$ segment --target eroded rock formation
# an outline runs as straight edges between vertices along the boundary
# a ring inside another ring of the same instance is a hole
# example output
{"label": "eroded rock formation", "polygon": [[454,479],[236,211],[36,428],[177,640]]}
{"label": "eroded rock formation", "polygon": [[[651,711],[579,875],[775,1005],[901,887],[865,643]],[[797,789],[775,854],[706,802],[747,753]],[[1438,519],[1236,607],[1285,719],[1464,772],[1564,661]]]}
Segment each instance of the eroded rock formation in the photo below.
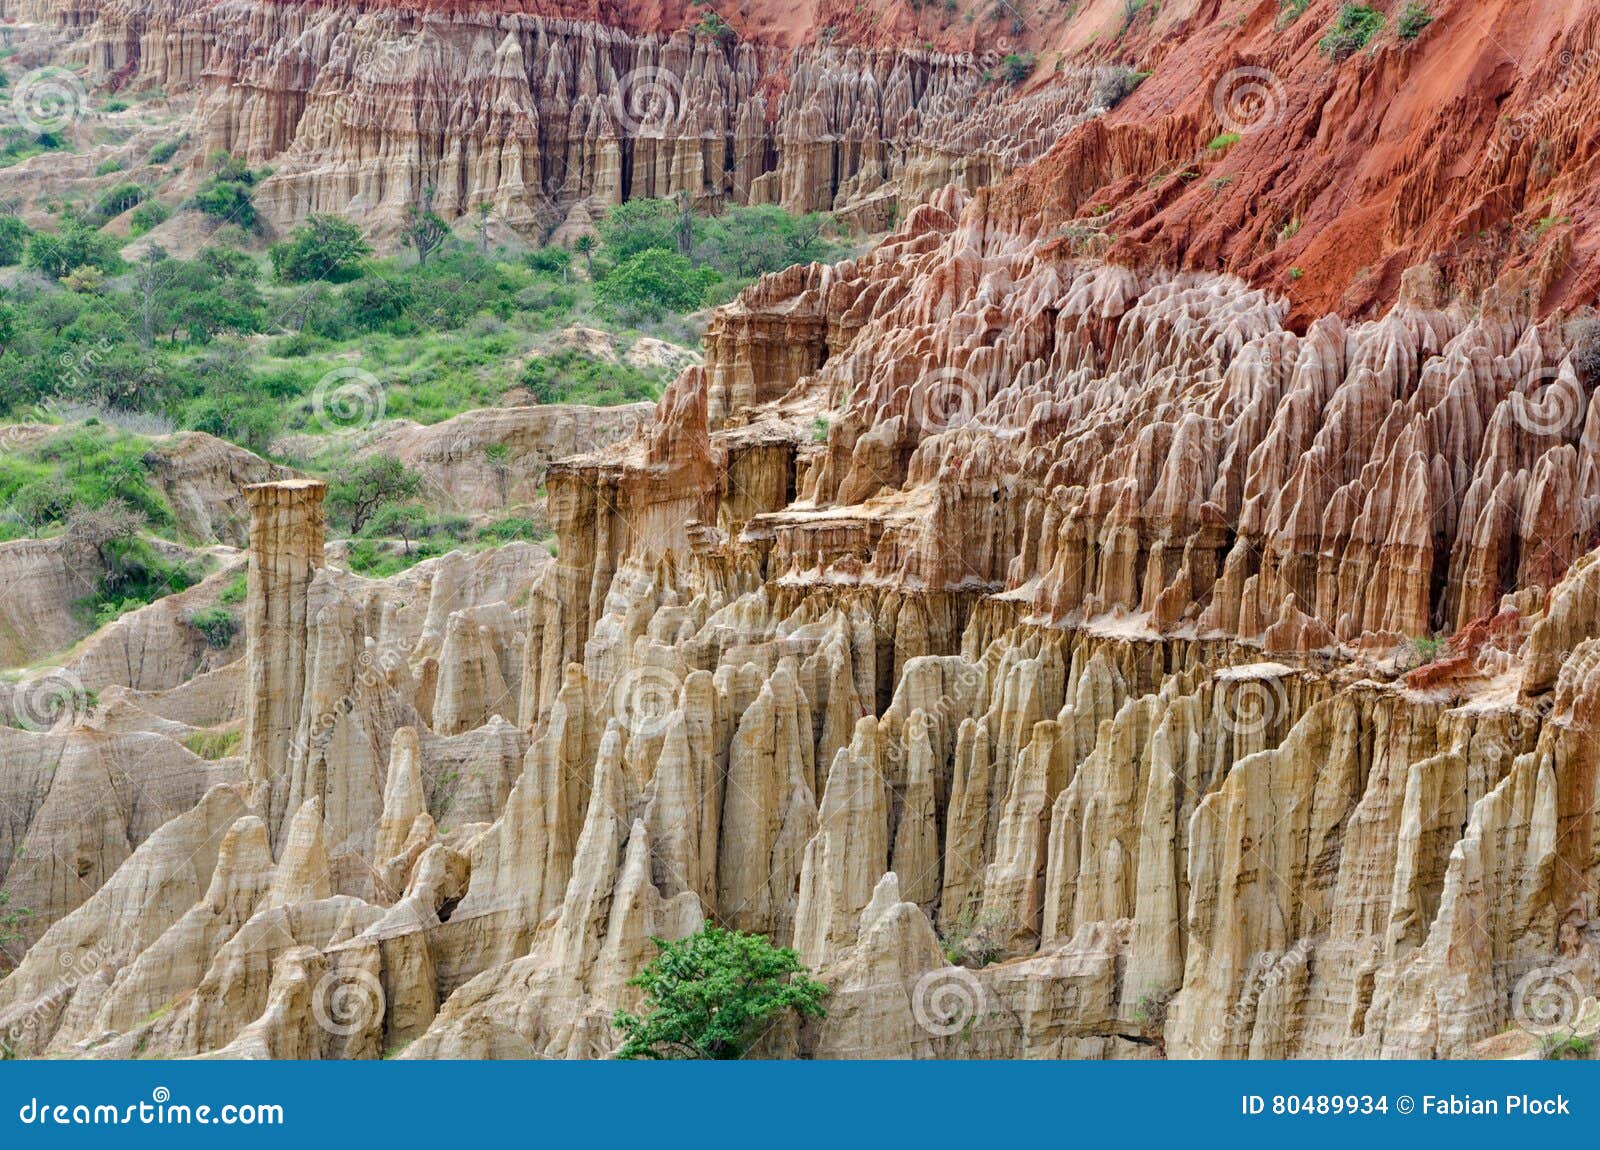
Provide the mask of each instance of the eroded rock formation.
{"label": "eroded rock formation", "polygon": [[[53,858],[21,879],[46,911],[30,949],[0,988],[0,1026],[22,1054],[277,1057],[604,1057],[653,937],[681,937],[709,917],[795,945],[832,990],[827,1018],[775,1029],[757,1053],[809,1057],[1445,1057],[1528,1050],[1557,1002],[1565,1025],[1592,1028],[1599,1014],[1600,420],[1591,348],[1556,309],[1581,280],[1530,280],[1522,253],[1474,267],[1395,244],[1389,286],[1311,315],[1268,282],[1214,271],[1168,211],[1194,191],[1121,197],[1153,227],[1138,267],[1092,258],[1075,202],[1115,177],[1156,192],[1183,110],[1144,133],[1105,116],[999,188],[944,184],[862,258],[765,277],[710,323],[705,364],[683,370],[639,432],[545,472],[558,559],[530,546],[458,557],[384,586],[324,565],[315,487],[291,480],[253,487],[249,655],[178,686],[123,694],[116,727],[10,734],[19,755],[123,754],[119,739],[170,747],[203,706],[237,699],[243,754],[211,764],[180,759],[159,809],[83,827],[45,810],[65,784],[38,766],[18,789],[29,836]],[[1335,90],[1398,66],[1391,46],[1332,72]],[[1455,225],[1457,188],[1429,200],[1408,236]],[[1336,242],[1343,225],[1310,216],[1306,243]],[[483,50],[509,83],[511,49]]]}

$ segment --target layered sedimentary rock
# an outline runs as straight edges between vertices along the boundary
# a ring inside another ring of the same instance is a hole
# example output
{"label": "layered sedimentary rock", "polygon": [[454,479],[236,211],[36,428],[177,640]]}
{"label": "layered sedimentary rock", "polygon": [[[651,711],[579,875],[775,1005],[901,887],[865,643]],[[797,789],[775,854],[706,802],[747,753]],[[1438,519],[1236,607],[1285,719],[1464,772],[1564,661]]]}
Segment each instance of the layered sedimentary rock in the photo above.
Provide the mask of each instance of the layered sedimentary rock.
{"label": "layered sedimentary rock", "polygon": [[[293,481],[255,489],[244,761],[174,787],[166,822],[121,828],[121,866],[88,870],[82,899],[31,887],[61,906],[0,992],[0,1018],[23,1053],[322,1057],[605,1056],[618,1046],[612,1012],[640,1005],[629,979],[654,949],[710,918],[796,946],[831,991],[827,1018],[776,1027],[755,1053],[807,1057],[1447,1057],[1535,1049],[1542,1034],[1591,1032],[1600,970],[1597,700],[1600,696],[1600,418],[1588,330],[1554,315],[1572,280],[1530,281],[1520,254],[1463,273],[1453,253],[1401,261],[1388,288],[1296,322],[1306,305],[1258,281],[1179,266],[1209,261],[1169,216],[1142,250],[1169,257],[1125,267],[1090,257],[1116,238],[1071,202],[1116,177],[1155,190],[1183,112],[1144,133],[1099,120],[1001,188],[942,187],[860,259],[768,276],[712,320],[704,364],[682,372],[638,434],[546,471],[558,559],[532,547],[452,562],[386,588],[322,566],[317,499]],[[1328,66],[1334,87],[1389,83],[1403,48],[1382,45],[1369,59]],[[127,703],[171,724],[198,704],[173,692]],[[1425,231],[1456,221],[1455,190],[1429,199]],[[1338,219],[1308,217],[1307,244],[1343,235]],[[143,913],[137,934],[104,939],[115,916]],[[1326,140],[1360,120],[1333,105]],[[1195,193],[1176,172],[1166,207]],[[170,865],[204,834],[221,844]]]}
{"label": "layered sedimentary rock", "polygon": [[1035,157],[1093,109],[1093,73],[1087,70],[1012,109],[1008,87],[991,76],[1000,55],[785,44],[774,38],[738,38],[697,27],[623,29],[558,15],[356,3],[335,5],[118,2],[104,5],[74,50],[99,84],[201,89],[196,127],[203,156],[220,149],[274,169],[255,201],[280,226],[325,210],[349,213],[379,231],[393,231],[425,197],[448,220],[483,208],[521,232],[548,236],[574,211],[587,220],[625,199],[687,195],[696,202],[777,203],[792,211],[842,210],[870,229],[885,227],[897,209],[951,180],[975,188]]}

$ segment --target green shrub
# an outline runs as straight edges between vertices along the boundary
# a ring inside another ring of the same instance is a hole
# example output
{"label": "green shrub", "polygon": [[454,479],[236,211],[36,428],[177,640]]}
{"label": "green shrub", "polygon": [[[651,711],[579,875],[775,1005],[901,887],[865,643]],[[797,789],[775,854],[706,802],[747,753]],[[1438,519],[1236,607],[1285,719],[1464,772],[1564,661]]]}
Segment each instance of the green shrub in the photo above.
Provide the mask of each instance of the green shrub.
{"label": "green shrub", "polygon": [[184,142],[186,137],[181,136],[176,139],[158,144],[151,149],[147,157],[147,163],[154,165],[164,164],[171,160]]}
{"label": "green shrub", "polygon": [[1540,1038],[1540,1057],[1546,1060],[1586,1059],[1592,1054],[1593,1043],[1590,1038],[1574,1034],[1546,1034]]}
{"label": "green shrub", "polygon": [[1218,135],[1208,142],[1206,147],[1213,152],[1221,152],[1239,142],[1241,138],[1239,133],[1233,132],[1226,132]]}
{"label": "green shrub", "polygon": [[1021,84],[1029,78],[1035,68],[1035,56],[1030,50],[1019,53],[1010,53],[1003,58],[1000,65],[1002,78],[1012,85]]}
{"label": "green shrub", "polygon": [[529,517],[507,517],[484,525],[477,530],[476,536],[479,541],[501,545],[519,540],[530,541],[538,540],[541,533],[539,526]]}
{"label": "green shrub", "polygon": [[29,239],[25,262],[27,266],[53,279],[62,279],[81,266],[93,266],[111,275],[121,271],[124,265],[119,255],[116,241],[70,215],[63,220],[60,229],[56,233],[36,232]]}
{"label": "green shrub", "polygon": [[1397,23],[1397,31],[1400,39],[1413,42],[1434,19],[1425,4],[1420,3],[1416,0],[1411,0],[1402,11]]}
{"label": "green shrub", "polygon": [[102,221],[107,221],[139,205],[144,198],[145,190],[137,183],[125,182],[114,186],[103,193],[97,201],[93,213],[94,218]]}
{"label": "green shrub", "polygon": [[21,940],[25,937],[20,930],[24,920],[32,916],[33,912],[25,907],[12,905],[10,891],[0,891],[0,949]]}
{"label": "green shrub", "polygon": [[1279,11],[1276,22],[1280,28],[1286,27],[1296,21],[1309,7],[1312,0],[1280,0]]}
{"label": "green shrub", "polygon": [[242,741],[242,732],[238,730],[208,731],[197,732],[186,737],[183,741],[184,746],[194,754],[208,761],[214,761],[231,756]]}
{"label": "green shrub", "polygon": [[282,243],[273,245],[269,252],[276,279],[286,283],[317,281],[346,282],[359,276],[361,262],[371,254],[371,247],[363,238],[359,227],[342,217],[324,214],[313,214]]}
{"label": "green shrub", "polygon": [[525,254],[524,261],[531,270],[540,273],[560,275],[569,269],[571,261],[571,252],[564,248],[550,246],[533,250]]}
{"label": "green shrub", "polygon": [[611,363],[590,358],[574,348],[564,348],[549,355],[534,357],[524,368],[520,381],[540,404],[579,403],[601,406],[609,406],[658,399],[663,382],[659,374],[645,371],[625,363]]}
{"label": "green shrub", "polygon": [[630,256],[614,267],[594,287],[596,298],[619,315],[660,319],[665,312],[685,313],[701,307],[717,277],[711,269],[694,267],[689,260],[675,252],[650,248]]}
{"label": "green shrub", "polygon": [[0,266],[12,266],[21,262],[25,254],[29,237],[34,233],[20,217],[8,215],[0,216]]}
{"label": "green shrub", "polygon": [[219,602],[226,605],[235,605],[243,603],[247,599],[248,587],[248,574],[242,571],[230,581],[219,595]]}
{"label": "green shrub", "polygon": [[700,931],[678,942],[652,938],[659,952],[629,984],[644,990],[644,1004],[641,1015],[619,1010],[612,1021],[625,1037],[615,1056],[620,1059],[741,1059],[780,1016],[793,1012],[809,1017],[825,1017],[822,1000],[829,990],[811,977],[793,949],[776,947],[762,935],[722,929],[709,919]]}
{"label": "green shrub", "polygon": [[219,605],[196,610],[190,613],[186,620],[189,625],[201,633],[209,646],[219,649],[228,647],[232,642],[240,626],[239,621],[226,607]]}
{"label": "green shrub", "polygon": [[668,199],[637,199],[609,208],[605,219],[596,226],[601,243],[609,256],[619,262],[645,250],[660,249],[670,251],[678,251],[676,231],[680,217],[678,206]]}
{"label": "green shrub", "polygon": [[1319,41],[1319,51],[1335,61],[1342,60],[1362,49],[1383,27],[1385,20],[1384,14],[1369,4],[1346,3],[1340,10],[1331,28]]}
{"label": "green shrub", "polygon": [[141,203],[134,209],[129,218],[130,235],[134,237],[142,236],[166,221],[170,216],[169,210],[158,201],[150,200]]}
{"label": "green shrub", "polygon": [[257,227],[258,217],[253,203],[252,190],[259,178],[245,163],[224,152],[216,152],[209,159],[209,176],[185,205],[223,223],[251,231]]}
{"label": "green shrub", "polygon": [[124,165],[121,160],[114,158],[109,158],[97,166],[95,173],[96,176],[103,176],[124,170]]}

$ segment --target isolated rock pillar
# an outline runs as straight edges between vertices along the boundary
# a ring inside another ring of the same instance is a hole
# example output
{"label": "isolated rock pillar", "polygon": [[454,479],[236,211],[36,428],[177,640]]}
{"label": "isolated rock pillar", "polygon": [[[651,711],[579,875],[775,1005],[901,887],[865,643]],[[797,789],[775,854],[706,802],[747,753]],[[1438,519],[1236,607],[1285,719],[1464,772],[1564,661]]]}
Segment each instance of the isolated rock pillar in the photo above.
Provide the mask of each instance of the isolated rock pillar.
{"label": "isolated rock pillar", "polygon": [[294,479],[250,485],[244,488],[250,511],[250,544],[246,611],[247,641],[245,701],[245,749],[252,807],[264,814],[276,849],[284,825],[291,743],[298,728],[305,683],[308,618],[308,589],[314,572],[323,565],[325,483],[316,480]]}

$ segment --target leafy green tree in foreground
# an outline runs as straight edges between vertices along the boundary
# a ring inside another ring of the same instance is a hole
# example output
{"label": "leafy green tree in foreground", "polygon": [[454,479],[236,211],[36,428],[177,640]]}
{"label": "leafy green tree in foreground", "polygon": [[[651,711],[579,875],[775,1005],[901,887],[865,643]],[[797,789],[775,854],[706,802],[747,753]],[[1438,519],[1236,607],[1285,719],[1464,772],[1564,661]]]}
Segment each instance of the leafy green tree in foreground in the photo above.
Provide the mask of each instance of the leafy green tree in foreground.
{"label": "leafy green tree in foreground", "polygon": [[629,983],[645,991],[644,1014],[617,1011],[613,1021],[627,1038],[614,1057],[621,1059],[736,1059],[744,1056],[779,1016],[790,1009],[810,1018],[826,1016],[821,1001],[828,988],[810,977],[794,949],[774,947],[763,935],[722,929],[708,920],[700,932],[675,942],[652,938],[660,953]]}

